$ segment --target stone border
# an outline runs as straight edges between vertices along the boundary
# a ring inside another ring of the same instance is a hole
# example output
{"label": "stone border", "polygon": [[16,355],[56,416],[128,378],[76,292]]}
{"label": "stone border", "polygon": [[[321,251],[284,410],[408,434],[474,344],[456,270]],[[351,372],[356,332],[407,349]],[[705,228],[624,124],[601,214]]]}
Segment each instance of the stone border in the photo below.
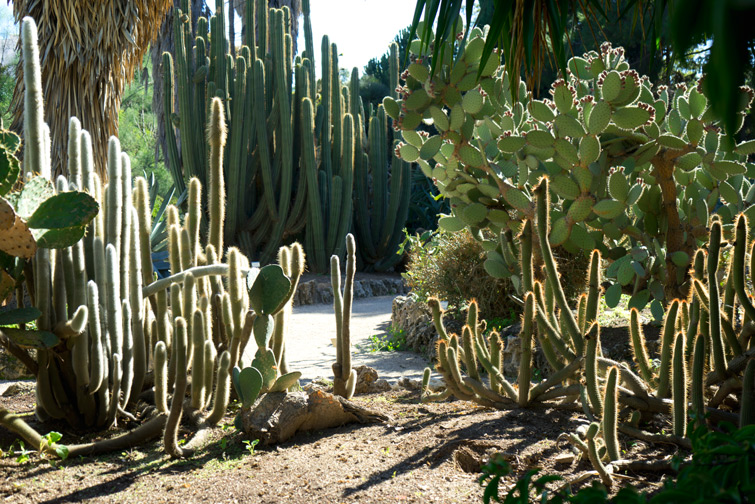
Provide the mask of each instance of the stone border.
{"label": "stone border", "polygon": [[[391,295],[402,295],[408,293],[409,289],[405,286],[403,279],[399,278],[361,279],[354,280],[354,299]],[[293,302],[294,306],[318,304],[332,304],[334,299],[332,285],[327,281],[310,280],[305,282],[300,282],[295,294]],[[342,277],[342,286],[344,281]]]}

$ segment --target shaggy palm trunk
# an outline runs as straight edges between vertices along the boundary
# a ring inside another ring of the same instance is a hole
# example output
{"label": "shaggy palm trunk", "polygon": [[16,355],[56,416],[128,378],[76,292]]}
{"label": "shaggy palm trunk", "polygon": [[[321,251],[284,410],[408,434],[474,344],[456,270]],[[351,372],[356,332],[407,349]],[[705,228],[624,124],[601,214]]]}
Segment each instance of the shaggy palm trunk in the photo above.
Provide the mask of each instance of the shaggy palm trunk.
{"label": "shaggy palm trunk", "polygon": [[[69,117],[80,117],[82,127],[92,134],[95,165],[101,177],[106,178],[108,137],[118,134],[118,116],[124,87],[132,79],[135,69],[141,67],[142,59],[150,43],[157,34],[163,19],[172,5],[172,0],[135,0],[127,2],[112,0],[50,0],[43,2],[35,0],[15,0],[13,4],[14,16],[18,23],[25,15],[34,18],[38,27],[45,106],[45,120],[50,126],[52,175],[67,174],[66,160]],[[17,80],[12,101],[13,119],[11,128],[16,131],[23,131],[24,86],[22,61],[17,66]]]}

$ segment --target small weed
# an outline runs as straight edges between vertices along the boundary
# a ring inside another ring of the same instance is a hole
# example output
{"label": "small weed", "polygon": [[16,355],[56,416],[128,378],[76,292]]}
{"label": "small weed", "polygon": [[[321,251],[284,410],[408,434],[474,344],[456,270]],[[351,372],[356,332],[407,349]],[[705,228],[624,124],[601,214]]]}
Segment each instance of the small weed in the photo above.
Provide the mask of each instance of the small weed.
{"label": "small weed", "polygon": [[249,440],[244,440],[243,443],[245,445],[246,449],[250,455],[254,455],[255,453],[255,448],[258,443],[259,443],[259,439],[256,439],[251,441]]}
{"label": "small weed", "polygon": [[542,372],[539,368],[534,368],[533,366],[532,371],[532,380],[536,383],[543,381],[543,377]]}
{"label": "small weed", "polygon": [[497,317],[486,320],[486,326],[485,335],[488,335],[494,330],[500,334],[501,330],[515,323],[517,319],[516,313],[512,310],[510,310],[509,315],[505,317]]}
{"label": "small weed", "polygon": [[378,352],[382,351],[393,352],[406,350],[407,346],[406,341],[406,335],[404,330],[393,326],[389,329],[387,334],[373,335],[369,337],[369,341],[367,345],[367,350],[370,352]]}
{"label": "small weed", "polygon": [[19,439],[19,454],[15,461],[20,464],[22,464],[30,461],[30,456],[28,456],[34,452],[25,448],[25,443]]}

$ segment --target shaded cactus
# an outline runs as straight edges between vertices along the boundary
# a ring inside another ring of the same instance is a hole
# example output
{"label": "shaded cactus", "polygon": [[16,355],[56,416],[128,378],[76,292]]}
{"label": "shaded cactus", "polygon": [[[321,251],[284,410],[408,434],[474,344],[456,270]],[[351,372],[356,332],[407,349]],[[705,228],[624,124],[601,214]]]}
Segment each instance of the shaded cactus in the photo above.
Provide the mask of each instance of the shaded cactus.
{"label": "shaded cactus", "polygon": [[[336,47],[325,36],[322,43],[322,64],[321,95],[318,100],[311,30],[304,30],[307,52],[293,60],[289,9],[269,9],[267,0],[249,0],[244,13],[249,26],[258,26],[259,37],[247,36],[234,61],[228,53],[231,46],[222,21],[225,8],[218,0],[215,15],[208,21],[200,17],[193,40],[188,1],[175,10],[176,55],[163,54],[163,68],[166,90],[165,106],[182,139],[180,160],[174,127],[167,128],[167,163],[179,191],[195,176],[206,186],[209,176],[204,167],[206,156],[202,130],[211,100],[218,98],[229,104],[221,110],[228,126],[228,141],[224,147],[223,166],[229,188],[224,236],[225,242],[235,244],[264,265],[273,261],[279,248],[293,236],[302,236],[312,272],[326,272],[330,254],[343,255],[345,237],[352,225],[368,227],[368,236],[359,236],[365,250],[361,259],[366,268],[387,269],[401,259],[394,253],[402,238],[409,202],[409,165],[396,159],[389,164],[387,154],[393,152],[393,142],[386,139],[387,125],[384,112],[379,125],[365,115],[358,92],[359,78],[355,68],[349,87],[341,87]],[[354,198],[365,205],[358,217],[353,217]],[[309,3],[303,3],[305,26],[310,26]],[[375,141],[370,145],[361,144],[368,128]],[[396,50],[392,74],[398,83],[398,59]],[[174,82],[178,91],[178,110],[174,110],[173,92]],[[216,202],[209,196],[202,204],[205,209]]]}
{"label": "shaded cactus", "polygon": [[337,255],[333,255],[330,262],[331,272],[331,282],[334,295],[334,308],[336,320],[336,362],[332,365],[334,376],[334,393],[348,399],[353,396],[356,384],[357,375],[351,364],[351,317],[353,298],[353,285],[356,268],[356,246],[354,236],[349,233],[346,237],[346,266],[344,287],[342,292],[340,286],[341,274],[339,261]]}

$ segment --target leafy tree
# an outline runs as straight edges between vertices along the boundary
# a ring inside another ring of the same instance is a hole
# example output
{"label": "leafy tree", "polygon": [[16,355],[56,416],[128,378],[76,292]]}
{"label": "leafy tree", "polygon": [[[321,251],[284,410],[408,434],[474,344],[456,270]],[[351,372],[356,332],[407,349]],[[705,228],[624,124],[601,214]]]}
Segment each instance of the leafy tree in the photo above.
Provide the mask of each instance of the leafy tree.
{"label": "leafy tree", "polygon": [[[364,68],[364,73],[361,79],[360,88],[360,93],[365,105],[371,104],[376,107],[382,100],[386,96],[390,94],[389,63],[389,51],[386,51],[383,55],[378,58],[372,58]],[[399,45],[399,55],[405,54],[409,42],[410,28],[405,28],[398,33],[393,40]]]}
{"label": "leafy tree", "polygon": [[151,67],[151,59],[148,52],[144,57],[142,68],[136,71],[134,80],[125,88],[119,114],[119,136],[123,151],[128,153],[132,162],[132,172],[134,176],[153,173],[159,185],[159,193],[164,196],[172,185],[172,180],[168,171],[163,168],[162,157],[155,157],[155,149],[157,137],[157,122],[153,110],[152,95],[155,88],[153,79],[154,73]]}

